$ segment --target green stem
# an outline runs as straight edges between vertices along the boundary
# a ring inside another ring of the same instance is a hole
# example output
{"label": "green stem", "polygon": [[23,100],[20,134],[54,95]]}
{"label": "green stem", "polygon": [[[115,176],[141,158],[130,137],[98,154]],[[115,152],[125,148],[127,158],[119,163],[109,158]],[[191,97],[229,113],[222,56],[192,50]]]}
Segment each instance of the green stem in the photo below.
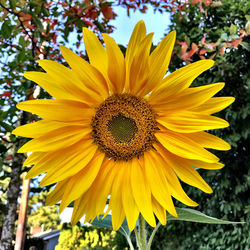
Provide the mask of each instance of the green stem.
{"label": "green stem", "polygon": [[130,248],[130,250],[134,250],[134,247],[131,240],[129,236],[126,236],[126,238]]}
{"label": "green stem", "polygon": [[137,246],[140,250],[141,248],[141,244],[139,234],[136,227],[135,226],[134,230],[136,238]]}
{"label": "green stem", "polygon": [[152,232],[148,242],[147,250],[150,250],[153,239],[157,231],[161,225],[161,224],[159,221],[157,225]]}
{"label": "green stem", "polygon": [[139,240],[141,244],[141,246],[140,250],[146,250],[147,248],[146,238],[146,234],[145,221],[141,214],[139,216]]}

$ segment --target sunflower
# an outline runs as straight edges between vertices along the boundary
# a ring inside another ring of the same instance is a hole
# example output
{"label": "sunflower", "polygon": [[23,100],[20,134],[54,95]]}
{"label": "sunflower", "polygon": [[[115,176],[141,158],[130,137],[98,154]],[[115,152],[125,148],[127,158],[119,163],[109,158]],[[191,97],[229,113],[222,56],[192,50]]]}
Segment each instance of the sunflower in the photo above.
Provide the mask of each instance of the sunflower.
{"label": "sunflower", "polygon": [[204,131],[230,126],[227,121],[211,115],[228,106],[234,101],[234,97],[212,97],[224,87],[224,83],[216,83],[198,87],[189,87],[195,78],[214,64],[213,60],[202,60],[188,65],[166,76],[166,72],[169,64],[176,35],[174,31],[167,35],[150,54],[153,33],[147,34],[144,22],[140,20],[135,27],[129,41],[125,57],[113,39],[104,33],[105,48],[92,31],[83,27],[83,35],[86,49],[90,62],[89,63],[62,45],[61,51],[70,68],[49,60],[39,60],[39,65],[48,73],[36,72],[28,72],[23,75],[39,85],[55,98],[49,99],[24,101],[16,105],[19,109],[33,113],[43,118],[39,121],[16,128],[13,134],[33,139],[19,149],[19,153],[32,152],[23,165],[34,165],[27,174],[28,179],[46,172],[39,186],[45,186],[57,183],[47,199],[47,204],[51,205],[60,202],[60,212],[74,201],[72,224],[76,224],[84,214],[87,222],[102,214],[109,199],[107,213],[111,211],[113,229],[117,231],[126,217],[129,228],[132,232],[140,213],[152,228],[156,226],[156,216],[162,225],[166,225],[166,209],[172,216],[177,216],[172,197],[189,206],[199,205],[189,198],[183,190],[179,180],[198,188],[207,193],[213,191],[194,168],[221,169],[223,165],[216,156],[206,149],[229,150],[231,146],[221,139]]}

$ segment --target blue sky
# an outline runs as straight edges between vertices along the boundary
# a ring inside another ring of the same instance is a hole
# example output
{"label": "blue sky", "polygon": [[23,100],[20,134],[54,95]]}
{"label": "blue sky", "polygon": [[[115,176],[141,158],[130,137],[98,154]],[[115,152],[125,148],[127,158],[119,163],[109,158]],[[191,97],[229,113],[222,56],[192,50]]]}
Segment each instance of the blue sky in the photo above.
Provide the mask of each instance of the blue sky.
{"label": "blue sky", "polygon": [[148,4],[148,9],[146,13],[142,13],[139,11],[134,12],[131,9],[131,14],[129,18],[127,15],[127,9],[119,6],[114,8],[114,12],[118,15],[115,20],[111,20],[111,24],[115,26],[116,30],[110,35],[114,38],[117,43],[126,46],[128,42],[130,36],[134,27],[139,20],[144,20],[147,29],[147,33],[154,32],[154,36],[153,41],[154,44],[158,44],[159,42],[164,36],[167,32],[166,30],[170,23],[170,16],[166,12],[162,14],[158,11],[154,13],[153,8]]}

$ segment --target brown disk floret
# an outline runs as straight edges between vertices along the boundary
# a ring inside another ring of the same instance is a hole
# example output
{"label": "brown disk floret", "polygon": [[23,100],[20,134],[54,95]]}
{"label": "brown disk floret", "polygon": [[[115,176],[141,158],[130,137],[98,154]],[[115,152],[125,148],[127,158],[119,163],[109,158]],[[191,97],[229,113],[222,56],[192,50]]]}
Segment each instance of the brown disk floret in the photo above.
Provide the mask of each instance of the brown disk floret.
{"label": "brown disk floret", "polygon": [[108,158],[112,158],[114,160],[122,160],[127,161],[133,158],[142,156],[144,152],[152,148],[152,144],[156,142],[154,134],[157,129],[156,121],[155,119],[156,115],[147,101],[142,98],[127,94],[114,94],[108,98],[98,107],[95,115],[92,120],[92,136],[95,143],[99,145],[99,150],[105,153]]}

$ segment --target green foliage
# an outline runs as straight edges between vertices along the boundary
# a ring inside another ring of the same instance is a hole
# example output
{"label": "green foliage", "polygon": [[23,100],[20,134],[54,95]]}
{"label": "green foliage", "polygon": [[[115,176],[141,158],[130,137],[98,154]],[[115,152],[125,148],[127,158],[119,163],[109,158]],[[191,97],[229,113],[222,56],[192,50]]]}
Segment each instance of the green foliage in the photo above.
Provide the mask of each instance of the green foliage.
{"label": "green foliage", "polygon": [[31,210],[30,214],[28,214],[27,219],[27,224],[28,230],[29,232],[29,228],[34,227],[43,227],[44,231],[52,230],[54,229],[58,229],[60,222],[59,214],[57,205],[51,206],[45,206],[45,202],[48,192],[49,191],[44,191],[39,194],[33,195],[32,195],[29,201],[30,210]]}
{"label": "green foliage", "polygon": [[81,227],[79,222],[77,225],[76,225],[72,227],[70,223],[64,223],[60,234],[59,241],[58,245],[56,246],[56,250],[62,250],[66,249],[70,250],[79,249],[84,249],[88,250],[93,249],[99,250],[104,249],[102,250],[109,249],[116,249],[114,245],[112,245],[112,242],[116,234],[116,233],[108,229],[105,229],[95,228],[91,226],[85,226]]}
{"label": "green foliage", "polygon": [[[232,46],[225,50],[225,54],[220,55],[220,47],[216,47],[213,51],[207,53],[203,55],[208,58],[215,53],[215,66],[209,71],[201,75],[196,82],[200,84],[207,84],[215,82],[226,82],[225,88],[220,92],[220,96],[233,96],[237,99],[231,106],[224,111],[217,114],[229,121],[230,127],[216,132],[216,135],[220,136],[231,144],[232,149],[226,152],[216,153],[225,165],[224,169],[217,171],[200,171],[201,175],[210,185],[215,193],[211,195],[204,194],[193,188],[183,185],[190,197],[199,203],[199,210],[208,215],[232,221],[244,221],[249,222],[249,189],[250,185],[249,162],[249,126],[250,122],[249,115],[250,111],[249,74],[249,52],[248,48],[240,44],[235,48]],[[207,43],[215,43],[224,37],[231,40],[235,32],[240,36],[240,30],[245,28],[247,21],[246,15],[249,8],[249,1],[223,0],[222,5],[216,6],[212,5],[206,8],[203,14],[197,6],[189,6],[183,10],[181,21],[179,13],[172,15],[172,22],[171,29],[177,30],[177,40],[182,41],[188,38],[191,42],[199,44],[205,32]],[[226,249],[230,250],[239,249],[248,249],[250,236],[250,228],[249,223],[241,225],[205,225],[186,222],[174,222],[170,221],[165,227],[161,227],[157,234],[152,249],[197,249],[201,250],[210,249]],[[170,70],[175,70],[183,65],[183,61],[179,57],[175,56]],[[249,34],[243,37],[242,42],[249,44]],[[200,59],[198,55],[194,54],[189,60],[195,61]],[[175,50],[180,51],[178,43]]]}

